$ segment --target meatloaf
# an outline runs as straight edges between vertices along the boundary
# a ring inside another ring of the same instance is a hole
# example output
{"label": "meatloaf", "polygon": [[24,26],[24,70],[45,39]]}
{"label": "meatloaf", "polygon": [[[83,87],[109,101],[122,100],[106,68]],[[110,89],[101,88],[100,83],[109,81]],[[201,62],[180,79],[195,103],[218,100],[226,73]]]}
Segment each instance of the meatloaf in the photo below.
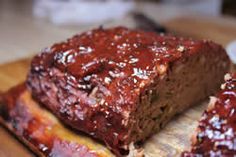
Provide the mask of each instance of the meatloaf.
{"label": "meatloaf", "polygon": [[215,97],[211,97],[208,107],[204,112],[198,125],[196,133],[193,137],[192,148],[190,152],[185,152],[181,155],[184,157],[195,157],[199,156],[199,157],[203,156],[216,157],[231,157],[235,156],[236,152],[236,112],[236,73],[231,75],[229,74],[225,75],[225,83],[221,87],[222,90]]}
{"label": "meatloaf", "polygon": [[219,45],[207,40],[197,40],[160,34],[138,30],[133,30],[122,27],[117,27],[108,29],[100,28],[82,33],[71,38],[64,42],[55,44],[45,49],[33,58],[27,80],[27,85],[34,98],[45,106],[66,124],[76,129],[86,133],[104,142],[117,156],[129,154],[129,148],[138,143],[140,143],[165,125],[175,114],[200,101],[216,91],[229,67],[229,60],[224,49]]}
{"label": "meatloaf", "polygon": [[115,157],[108,149],[87,137],[80,134],[78,135],[74,132],[71,131],[60,123],[52,114],[40,106],[37,102],[32,99],[31,94],[26,88],[25,84],[21,84],[0,95],[0,123],[4,125],[11,132],[15,135],[29,147],[32,150],[39,156],[46,157],[44,156],[53,157]]}

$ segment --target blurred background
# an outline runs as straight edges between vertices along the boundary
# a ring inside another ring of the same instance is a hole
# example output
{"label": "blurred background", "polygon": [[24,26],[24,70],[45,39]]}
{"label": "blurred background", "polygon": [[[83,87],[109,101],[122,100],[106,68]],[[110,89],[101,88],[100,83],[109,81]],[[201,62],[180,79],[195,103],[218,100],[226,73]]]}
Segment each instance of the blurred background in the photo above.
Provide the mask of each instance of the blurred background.
{"label": "blurred background", "polygon": [[70,37],[75,34],[93,28],[101,26],[107,27],[120,25],[129,27],[161,32],[166,31],[173,34],[198,38],[210,39],[224,45],[230,51],[230,55],[234,57],[236,53],[235,49],[236,31],[236,0],[154,0],[150,1],[146,0],[97,0],[0,0],[0,63],[4,63],[10,61],[31,56],[47,46]]}

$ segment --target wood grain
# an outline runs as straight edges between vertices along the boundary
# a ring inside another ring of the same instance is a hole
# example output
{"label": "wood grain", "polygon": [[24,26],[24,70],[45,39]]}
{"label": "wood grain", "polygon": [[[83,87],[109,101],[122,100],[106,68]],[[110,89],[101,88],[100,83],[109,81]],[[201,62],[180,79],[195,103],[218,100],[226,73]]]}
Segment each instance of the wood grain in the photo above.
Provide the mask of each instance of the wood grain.
{"label": "wood grain", "polygon": [[[206,105],[205,103],[201,104],[198,104],[186,111],[182,114],[177,116],[161,131],[155,135],[150,138],[144,145],[144,150],[147,157],[170,157],[179,156],[180,152],[190,146],[190,137],[193,132],[199,118]],[[236,38],[236,21],[226,22],[209,20],[205,19],[205,18],[201,20],[193,18],[179,18],[165,23],[168,29],[173,31],[177,34],[180,34],[186,36],[191,36],[197,38],[209,38],[216,41],[221,44],[226,45],[230,41]],[[6,64],[0,66],[0,90],[4,91],[20,82],[24,81],[27,73],[30,61],[29,59],[25,59]],[[0,156],[9,157],[22,156],[26,157],[34,155],[29,151],[10,134],[4,129],[0,127]]]}

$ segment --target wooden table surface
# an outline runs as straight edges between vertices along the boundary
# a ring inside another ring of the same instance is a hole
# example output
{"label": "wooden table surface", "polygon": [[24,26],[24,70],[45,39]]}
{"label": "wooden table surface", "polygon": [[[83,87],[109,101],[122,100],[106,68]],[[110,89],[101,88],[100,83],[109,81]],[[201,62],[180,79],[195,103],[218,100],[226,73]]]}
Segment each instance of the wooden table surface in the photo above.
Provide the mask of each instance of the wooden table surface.
{"label": "wooden table surface", "polygon": [[[148,140],[145,144],[145,150],[146,156],[151,157],[162,156],[178,156],[181,151],[189,147],[190,143],[189,139],[196,126],[198,120],[205,106],[204,104],[198,104],[200,105],[191,108],[180,115],[175,117],[163,130],[158,133]],[[225,46],[229,42],[236,39],[236,21],[229,18],[224,19],[191,17],[191,18],[184,17],[182,18],[174,19],[169,21],[164,24],[170,31],[176,34],[180,34],[184,36],[190,36],[196,38],[204,38],[211,39]],[[29,63],[29,59],[25,60],[22,60],[6,64],[0,66],[0,90],[4,91],[22,81],[25,79]],[[22,156],[26,157],[28,156],[32,156],[32,153],[30,152],[10,134],[4,129],[0,127],[0,157],[9,157]]]}

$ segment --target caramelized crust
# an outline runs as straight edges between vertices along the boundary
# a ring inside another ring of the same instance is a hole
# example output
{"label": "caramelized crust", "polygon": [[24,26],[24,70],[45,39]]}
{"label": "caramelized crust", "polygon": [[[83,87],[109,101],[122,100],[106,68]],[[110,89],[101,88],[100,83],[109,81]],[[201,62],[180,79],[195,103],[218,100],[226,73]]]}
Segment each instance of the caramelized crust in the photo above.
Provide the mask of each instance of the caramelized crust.
{"label": "caramelized crust", "polygon": [[223,48],[215,43],[208,41],[198,41],[190,39],[179,38],[171,36],[159,35],[155,33],[133,30],[121,27],[106,29],[100,28],[77,35],[64,42],[56,44],[44,50],[33,59],[27,82],[29,88],[35,98],[54,113],[61,120],[74,128],[87,133],[96,138],[104,142],[118,155],[127,154],[129,144],[144,140],[165,125],[168,120],[174,115],[191,105],[203,99],[214,91],[219,84],[223,75],[227,71],[229,64],[229,60]]}
{"label": "caramelized crust", "polygon": [[21,140],[31,149],[40,156],[59,157],[112,157],[113,155],[103,146],[99,144],[87,137],[79,133],[75,133],[66,128],[58,122],[56,118],[46,110],[42,108],[32,99],[30,94],[27,90],[24,83],[12,89],[0,97],[0,122]]}
{"label": "caramelized crust", "polygon": [[236,74],[229,75],[228,73],[225,77],[225,83],[221,86],[222,90],[215,96],[217,97],[212,97],[207,109],[203,114],[199,123],[197,130],[196,136],[193,137],[193,142],[191,152],[185,152],[181,155],[184,157],[199,157],[203,156],[210,157],[231,157],[235,156],[236,152],[236,112]]}

